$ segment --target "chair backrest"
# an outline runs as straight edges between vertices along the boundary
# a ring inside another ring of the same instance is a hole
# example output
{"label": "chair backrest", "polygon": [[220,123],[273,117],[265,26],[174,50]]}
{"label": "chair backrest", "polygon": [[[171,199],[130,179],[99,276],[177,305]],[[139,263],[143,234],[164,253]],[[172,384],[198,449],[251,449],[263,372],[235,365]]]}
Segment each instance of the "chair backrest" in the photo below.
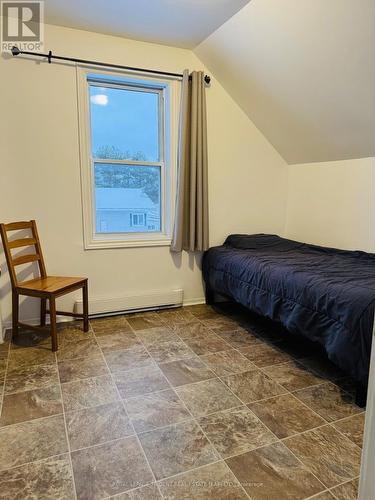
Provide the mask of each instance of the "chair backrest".
{"label": "chair backrest", "polygon": [[[42,277],[46,277],[47,275],[35,219],[28,221],[23,221],[4,224],[0,224],[0,231],[8,268],[11,280],[12,288],[14,288],[18,286],[16,267],[20,265],[34,262],[38,263],[40,275]],[[15,231],[26,230],[30,230],[30,236],[9,240],[8,233]],[[24,247],[34,247],[32,252],[13,257],[12,254],[12,250],[21,248]]]}

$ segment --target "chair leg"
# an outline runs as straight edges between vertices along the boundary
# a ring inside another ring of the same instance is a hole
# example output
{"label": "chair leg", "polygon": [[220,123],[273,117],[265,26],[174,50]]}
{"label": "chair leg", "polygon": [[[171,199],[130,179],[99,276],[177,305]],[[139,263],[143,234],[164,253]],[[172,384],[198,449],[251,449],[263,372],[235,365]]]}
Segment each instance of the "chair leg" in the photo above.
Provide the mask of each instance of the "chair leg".
{"label": "chair leg", "polygon": [[56,310],[55,297],[51,297],[49,300],[50,320],[50,328],[52,343],[52,351],[55,352],[58,350],[57,332],[56,321]]}
{"label": "chair leg", "polygon": [[13,290],[12,295],[12,339],[17,338],[18,334],[19,313],[19,296],[17,292]]}
{"label": "chair leg", "polygon": [[88,308],[88,285],[87,281],[86,281],[82,288],[83,304],[83,310],[84,328],[84,332],[88,332],[89,330]]}
{"label": "chair leg", "polygon": [[40,326],[43,327],[46,325],[46,311],[47,299],[42,298],[41,300],[40,315]]}

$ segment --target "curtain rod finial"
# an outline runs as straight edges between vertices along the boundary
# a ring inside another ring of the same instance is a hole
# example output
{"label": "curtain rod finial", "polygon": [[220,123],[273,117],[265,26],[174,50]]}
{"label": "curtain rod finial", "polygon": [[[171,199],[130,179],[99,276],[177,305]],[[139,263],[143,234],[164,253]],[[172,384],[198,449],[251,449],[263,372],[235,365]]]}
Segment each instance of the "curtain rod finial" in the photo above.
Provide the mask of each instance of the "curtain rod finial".
{"label": "curtain rod finial", "polygon": [[18,47],[17,46],[13,46],[11,50],[12,55],[15,56],[19,55],[20,53],[20,51]]}
{"label": "curtain rod finial", "polygon": [[205,75],[204,80],[206,83],[206,84],[210,84],[211,78],[209,75]]}

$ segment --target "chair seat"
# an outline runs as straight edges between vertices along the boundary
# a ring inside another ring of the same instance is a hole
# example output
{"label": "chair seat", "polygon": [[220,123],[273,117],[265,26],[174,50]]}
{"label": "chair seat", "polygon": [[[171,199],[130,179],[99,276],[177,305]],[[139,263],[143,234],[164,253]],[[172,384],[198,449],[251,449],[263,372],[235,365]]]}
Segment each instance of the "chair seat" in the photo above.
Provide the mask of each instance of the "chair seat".
{"label": "chair seat", "polygon": [[56,293],[64,290],[71,287],[77,286],[85,282],[88,278],[78,277],[68,277],[52,276],[48,276],[44,278],[38,278],[30,280],[23,282],[19,282],[17,287],[20,292],[23,290],[27,291],[31,291],[45,293]]}

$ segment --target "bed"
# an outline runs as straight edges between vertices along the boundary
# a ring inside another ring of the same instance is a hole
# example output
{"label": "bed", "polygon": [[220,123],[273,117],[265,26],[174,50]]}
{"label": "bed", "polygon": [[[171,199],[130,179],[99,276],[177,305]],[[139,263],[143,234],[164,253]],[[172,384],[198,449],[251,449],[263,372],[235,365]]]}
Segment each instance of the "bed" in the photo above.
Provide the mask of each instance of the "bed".
{"label": "bed", "polygon": [[[290,332],[307,337],[311,340],[319,343],[324,347],[329,359],[354,378],[364,390],[367,386],[375,303],[375,254],[358,251],[348,251],[318,246],[285,239],[275,235],[257,234],[253,235],[230,235],[222,246],[210,248],[203,256],[203,275],[206,286],[206,296],[211,303],[213,293],[219,293],[243,305],[251,311],[282,323]],[[363,394],[357,394],[357,400],[363,398]]]}

